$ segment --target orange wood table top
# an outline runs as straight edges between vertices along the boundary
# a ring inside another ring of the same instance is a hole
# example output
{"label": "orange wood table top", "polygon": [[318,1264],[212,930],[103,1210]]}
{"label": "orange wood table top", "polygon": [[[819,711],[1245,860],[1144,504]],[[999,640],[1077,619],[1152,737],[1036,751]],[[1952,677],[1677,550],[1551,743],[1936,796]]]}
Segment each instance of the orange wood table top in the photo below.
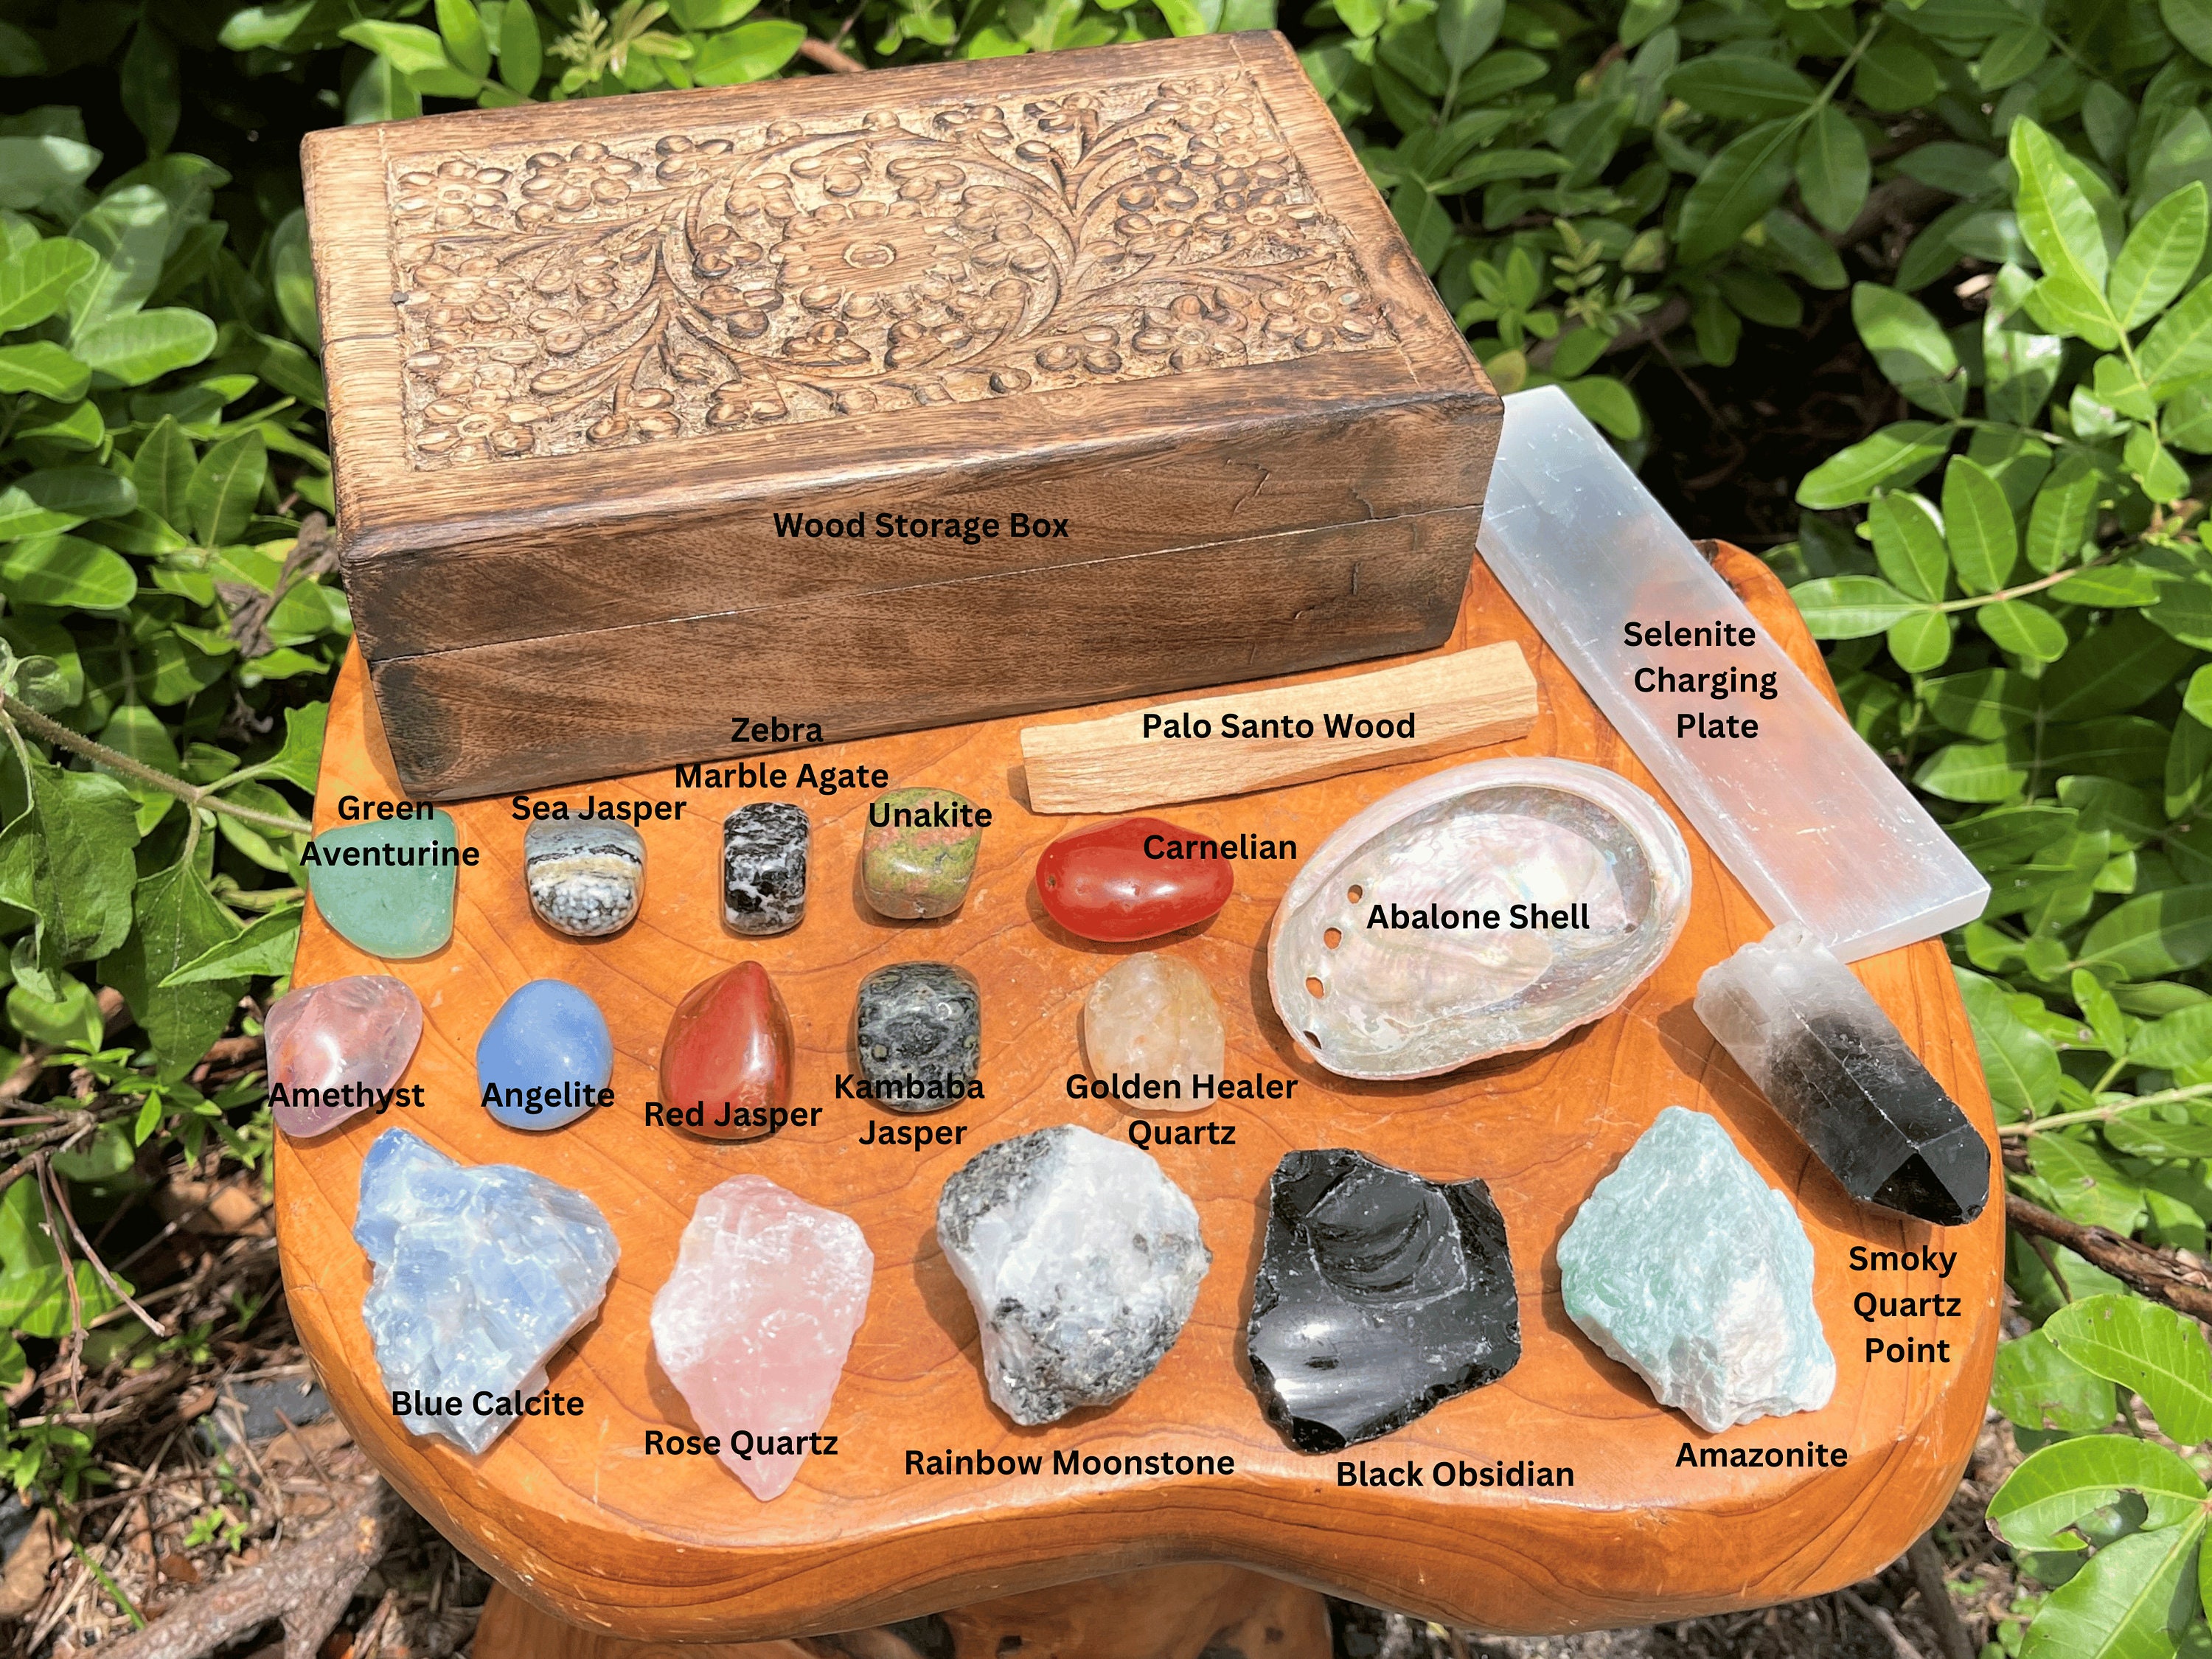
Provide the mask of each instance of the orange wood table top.
{"label": "orange wood table top", "polygon": [[[1018,721],[1001,720],[795,753],[771,763],[883,767],[891,784],[950,787],[995,813],[964,908],[938,922],[886,922],[859,897],[856,855],[872,789],[799,795],[814,817],[812,894],[805,923],[781,939],[741,940],[720,924],[720,818],[763,791],[678,789],[669,771],[555,793],[689,802],[681,820],[646,823],[647,881],[641,919],[611,940],[570,940],[534,919],[520,874],[523,827],[504,798],[455,805],[460,842],[482,853],[461,874],[455,937],[427,959],[381,964],[307,916],[297,981],[391,972],[421,994],[427,1030],[404,1081],[426,1085],[405,1126],[463,1161],[519,1163],[589,1194],[618,1232],[623,1254],[602,1316],[552,1362],[552,1384],[587,1401],[585,1416],[525,1419],[477,1460],[394,1423],[360,1312],[369,1267],[350,1236],[364,1152],[389,1121],[367,1116],[276,1153],[277,1218],[291,1311],[341,1416],[405,1497],[509,1588],[579,1625],[639,1638],[754,1639],[856,1627],[1154,1563],[1224,1559],[1462,1626],[1529,1633],[1650,1621],[1780,1601],[1851,1583],[1893,1559],[1942,1510],[1978,1431],[1999,1329],[2002,1206],[1948,1233],[1854,1205],[1707,1036],[1690,1006],[1697,975],[1767,924],[1686,823],[1696,884],[1692,918],[1669,957],[1620,1012],[1551,1046],[1418,1084],[1358,1085],[1299,1060],[1267,1001],[1263,943],[1291,864],[1240,863],[1236,896],[1212,921],[1146,946],[1103,946],[1068,937],[1042,915],[1030,878],[1041,848],[1083,820],[1030,815],[1019,795]],[[1229,1074],[1301,1079],[1291,1100],[1242,1101],[1196,1116],[1238,1125],[1234,1146],[1155,1149],[1197,1205],[1215,1261],[1179,1344],[1127,1400],[1035,1430],[1015,1428],[987,1400],[975,1318],[933,1237],[943,1182],[983,1145],[1060,1121],[1121,1136],[1131,1117],[1112,1102],[1069,1098],[1085,994],[1121,954],[1161,948],[1200,967],[1218,993],[1229,1032]],[[1421,1489],[1339,1486],[1338,1458],[1292,1452],[1263,1421],[1241,1357],[1268,1176],[1286,1152],[1341,1144],[1439,1180],[1485,1179],[1507,1221],[1522,1300],[1524,1356],[1510,1374],[1348,1455],[1422,1471]],[[1815,1249],[1817,1297],[1840,1378],[1826,1408],[1707,1436],[1597,1352],[1563,1312],[1554,1247],[1579,1204],[1664,1106],[1714,1112],[1769,1182],[1793,1194]],[[826,1423],[839,1454],[810,1459],[787,1494],[763,1505],[711,1458],[647,1456],[644,1432],[693,1425],[651,1353],[647,1314],[699,1194],[738,1172],[758,1172],[860,1223],[877,1258],[872,1298]],[[965,966],[984,988],[983,1099],[925,1121],[967,1124],[964,1144],[926,1151],[858,1145],[874,1109],[833,1098],[858,982],[876,966],[933,957]],[[817,1126],[732,1147],[643,1124],[671,1009],[700,979],[750,957],[769,967],[791,1009],[798,1049],[793,1104],[825,1106]],[[1540,676],[1544,708],[1528,738],[1494,749],[1168,811],[1194,831],[1295,838],[1307,854],[1351,814],[1418,775],[1491,754],[1559,754],[1651,780],[1477,562],[1453,646],[1517,638]],[[588,990],[613,1028],[617,1105],[550,1134],[504,1129],[477,1105],[473,1048],[499,1003],[523,981],[550,975]],[[1863,962],[1859,974],[1937,1077],[1993,1138],[1974,1042],[1940,941]],[[356,658],[332,702],[316,822],[335,823],[341,795],[398,796]],[[1233,1476],[1126,1478],[1050,1473],[1052,1452],[1233,1455]],[[1720,568],[1823,686],[1817,655],[1780,586],[1750,556],[1724,549]],[[1571,1466],[1572,1488],[1437,1487],[1435,1465]],[[1808,1442],[1848,1450],[1844,1468],[1697,1467],[1698,1449],[1802,1448]],[[908,1451],[1045,1455],[1040,1474],[909,1474]],[[1852,1245],[1956,1251],[1954,1272],[1853,1270]],[[1862,1293],[1959,1297],[1956,1317],[1861,1317]],[[1948,1360],[1905,1364],[1867,1357],[1870,1340],[1945,1346]],[[731,665],[731,714],[744,708],[743,664]]]}

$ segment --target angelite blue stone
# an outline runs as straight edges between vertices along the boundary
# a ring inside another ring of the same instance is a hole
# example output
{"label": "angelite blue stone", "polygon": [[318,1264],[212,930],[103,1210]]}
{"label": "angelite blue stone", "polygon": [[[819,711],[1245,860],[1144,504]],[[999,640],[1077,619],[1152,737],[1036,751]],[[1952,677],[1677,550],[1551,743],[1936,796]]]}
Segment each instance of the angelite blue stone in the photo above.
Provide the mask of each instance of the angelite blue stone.
{"label": "angelite blue stone", "polygon": [[441,1400],[458,1395],[464,1408],[453,1415],[402,1414],[412,1433],[441,1433],[471,1452],[481,1452],[520,1417],[470,1408],[479,1395],[533,1395],[544,1386],[547,1361],[598,1312],[620,1251],[613,1230],[589,1198],[534,1173],[509,1165],[463,1166],[405,1130],[392,1127],[374,1140],[363,1163],[355,1238],[374,1263],[373,1280],[362,1309],[386,1389]]}
{"label": "angelite blue stone", "polygon": [[507,1000],[481,1037],[477,1050],[477,1089],[488,1112],[502,1125],[520,1130],[544,1131],[566,1127],[592,1109],[587,1100],[562,1099],[605,1087],[612,1073],[613,1046],[605,1018],[588,994],[571,983],[543,978],[523,985]]}

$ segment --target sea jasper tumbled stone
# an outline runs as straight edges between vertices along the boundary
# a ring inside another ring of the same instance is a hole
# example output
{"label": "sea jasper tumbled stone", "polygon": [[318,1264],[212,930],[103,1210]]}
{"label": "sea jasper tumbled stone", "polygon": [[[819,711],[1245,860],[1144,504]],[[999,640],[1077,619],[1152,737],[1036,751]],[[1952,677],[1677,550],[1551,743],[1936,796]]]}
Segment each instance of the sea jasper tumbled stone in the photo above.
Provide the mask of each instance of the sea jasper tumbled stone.
{"label": "sea jasper tumbled stone", "polygon": [[786,1006],[766,970],[757,962],[744,962],[708,978],[689,992],[672,1014],[658,1067],[662,1103],[682,1126],[706,1138],[734,1141],[757,1139],[782,1127],[787,1117],[793,1063],[793,1036]]}
{"label": "sea jasper tumbled stone", "polygon": [[428,955],[447,945],[453,933],[459,854],[455,823],[449,814],[432,808],[427,817],[343,825],[317,835],[302,860],[318,912],[329,926],[356,947],[386,959],[410,959]]}
{"label": "sea jasper tumbled stone", "polygon": [[1124,942],[1152,938],[1204,921],[1223,908],[1234,888],[1233,866],[1212,842],[1157,817],[1138,817],[1097,824],[1060,836],[1040,855],[1035,878],[1040,901],[1055,922],[1079,937],[1104,942]]}
{"label": "sea jasper tumbled stone", "polygon": [[786,802],[758,802],[737,809],[724,822],[724,921],[733,932],[750,936],[775,935],[794,928],[803,918],[806,896],[810,822],[803,807]]}
{"label": "sea jasper tumbled stone", "polygon": [[979,1068],[981,1030],[980,992],[975,977],[958,967],[936,962],[896,963],[870,974],[861,983],[855,1006],[854,1042],[856,1062],[870,1097],[896,1110],[911,1113],[934,1111],[969,1097]]}
{"label": "sea jasper tumbled stone", "polygon": [[550,927],[574,937],[595,938],[617,933],[635,918],[643,887],[645,848],[641,837],[629,825],[610,820],[591,819],[575,822],[554,821],[533,823],[524,836],[525,877],[533,911]]}
{"label": "sea jasper tumbled stone", "polygon": [[495,1120],[511,1128],[544,1132],[564,1127],[599,1105],[613,1069],[613,1045],[606,1020],[592,999],[578,987],[553,978],[525,983],[506,1000],[480,1038],[475,1056],[482,1103]]}
{"label": "sea jasper tumbled stone", "polygon": [[983,830],[989,823],[990,813],[949,790],[923,787],[894,790],[872,803],[861,850],[861,885],[869,904],[883,916],[902,920],[937,918],[951,914],[962,904],[974,876]]}

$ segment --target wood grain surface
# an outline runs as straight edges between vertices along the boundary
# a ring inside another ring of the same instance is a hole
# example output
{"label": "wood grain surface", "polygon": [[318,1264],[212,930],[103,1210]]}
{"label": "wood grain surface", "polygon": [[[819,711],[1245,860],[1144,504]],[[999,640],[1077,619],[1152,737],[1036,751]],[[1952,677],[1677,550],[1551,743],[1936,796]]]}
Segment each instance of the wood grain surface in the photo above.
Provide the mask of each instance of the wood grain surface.
{"label": "wood grain surface", "polygon": [[[1022,807],[1017,725],[1003,720],[794,754],[783,763],[883,767],[891,785],[949,786],[995,812],[969,900],[952,918],[901,925],[872,915],[853,885],[869,790],[803,797],[815,817],[813,897],[804,925],[774,941],[736,939],[718,924],[720,817],[762,792],[689,791],[683,818],[643,825],[650,860],[642,916],[624,935],[593,944],[555,936],[533,920],[520,876],[522,829],[502,799],[457,806],[460,838],[483,861],[462,873],[455,939],[426,960],[382,965],[339,940],[309,910],[297,979],[395,972],[422,995],[427,1031],[409,1074],[428,1097],[407,1127],[465,1161],[520,1163],[588,1194],[614,1224],[623,1251],[602,1316],[552,1362],[552,1383],[589,1401],[584,1417],[526,1420],[477,1460],[395,1425],[360,1316],[368,1264],[349,1236],[362,1156],[385,1121],[359,1119],[311,1143],[279,1140],[276,1210],[292,1315],[340,1414],[408,1499],[512,1590],[568,1622],[635,1638],[749,1641],[869,1626],[1116,1571],[1180,1562],[1229,1562],[1464,1626],[1552,1632],[1751,1607],[1850,1584],[1895,1558],[1943,1509],[1979,1429],[1998,1331],[2002,1206],[1946,1233],[1854,1205],[1708,1037],[1690,1006],[1696,976],[1767,923],[1686,824],[1696,889],[1692,918],[1671,956],[1620,1012],[1546,1048],[1420,1084],[1358,1086],[1301,1062],[1267,1007],[1261,942],[1291,866],[1245,863],[1228,907],[1203,926],[1153,944],[1204,970],[1224,1006],[1231,1073],[1298,1079],[1294,1096],[1198,1114],[1239,1128],[1233,1147],[1162,1147],[1155,1155],[1196,1201],[1215,1262],[1178,1346],[1127,1401],[1037,1430],[1017,1430],[987,1401],[973,1315],[933,1239],[942,1182],[982,1145],[1059,1121],[1121,1136],[1133,1119],[1110,1102],[1070,1099],[1082,999],[1127,950],[1073,939],[1045,920],[1030,884],[1037,852],[1072,824]],[[1521,1293],[1525,1355],[1511,1374],[1350,1456],[1423,1471],[1422,1490],[1340,1486],[1336,1459],[1292,1453],[1261,1419],[1240,1355],[1269,1172],[1289,1150],[1343,1145],[1439,1179],[1484,1178],[1507,1221]],[[1560,1307],[1554,1246],[1577,1207],[1662,1108],[1675,1103],[1714,1112],[1768,1180],[1794,1194],[1815,1250],[1817,1299],[1840,1377],[1826,1409],[1705,1435],[1577,1333]],[[699,1193],[750,1170],[857,1218],[877,1255],[872,1297],[826,1424],[840,1455],[811,1459],[784,1497],[763,1505],[711,1460],[645,1457],[643,1433],[690,1423],[650,1352],[647,1314]],[[926,1152],[858,1145],[874,1114],[833,1097],[858,981],[877,965],[924,957],[959,963],[984,987],[983,1100],[927,1121],[967,1126],[963,1145]],[[642,1126],[669,1010],[699,979],[750,956],[775,975],[796,1027],[798,1103],[823,1105],[821,1125],[732,1147]],[[501,1128],[477,1106],[471,1060],[477,1036],[508,992],[543,975],[571,980],[599,1000],[617,1040],[616,1107],[543,1137]],[[1974,1121],[1994,1133],[1971,1033],[1940,941],[1863,961],[1855,969]],[[1565,755],[1650,780],[1478,563],[1450,647],[1511,638],[1536,667],[1545,706],[1534,732],[1497,752]],[[1356,810],[1454,757],[1171,811],[1195,832],[1294,837],[1307,852]],[[957,1452],[1233,1455],[1237,1474],[1217,1479],[909,1475],[907,1452]],[[355,660],[334,700],[317,812],[333,823],[341,796],[397,791]],[[1750,556],[1723,550],[1722,570],[1810,673],[1820,664],[1779,585]],[[1433,1467],[1522,1461],[1574,1468],[1572,1489],[1436,1488]],[[1848,1451],[1844,1468],[1695,1468],[1699,1449],[1800,1448],[1811,1441]],[[1853,1271],[1852,1246],[1956,1251],[1953,1273]],[[1958,1297],[1959,1316],[1860,1317],[1859,1294]],[[1948,1362],[1893,1364],[1864,1357],[1867,1340],[1948,1344]],[[587,793],[647,801],[678,797],[663,772]]]}

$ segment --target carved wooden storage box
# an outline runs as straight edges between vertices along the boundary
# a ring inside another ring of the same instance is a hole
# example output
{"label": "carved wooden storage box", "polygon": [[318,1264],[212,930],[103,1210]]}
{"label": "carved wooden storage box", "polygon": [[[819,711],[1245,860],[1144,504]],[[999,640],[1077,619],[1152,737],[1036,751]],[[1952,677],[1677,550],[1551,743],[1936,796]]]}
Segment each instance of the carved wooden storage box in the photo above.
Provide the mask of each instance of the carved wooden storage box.
{"label": "carved wooden storage box", "polygon": [[348,586],[389,742],[409,789],[438,798],[524,788],[789,745],[772,719],[836,739],[1279,673],[1434,646],[1449,634],[1465,580],[1502,408],[1285,41],[1259,33],[490,112],[310,134],[305,153]]}

